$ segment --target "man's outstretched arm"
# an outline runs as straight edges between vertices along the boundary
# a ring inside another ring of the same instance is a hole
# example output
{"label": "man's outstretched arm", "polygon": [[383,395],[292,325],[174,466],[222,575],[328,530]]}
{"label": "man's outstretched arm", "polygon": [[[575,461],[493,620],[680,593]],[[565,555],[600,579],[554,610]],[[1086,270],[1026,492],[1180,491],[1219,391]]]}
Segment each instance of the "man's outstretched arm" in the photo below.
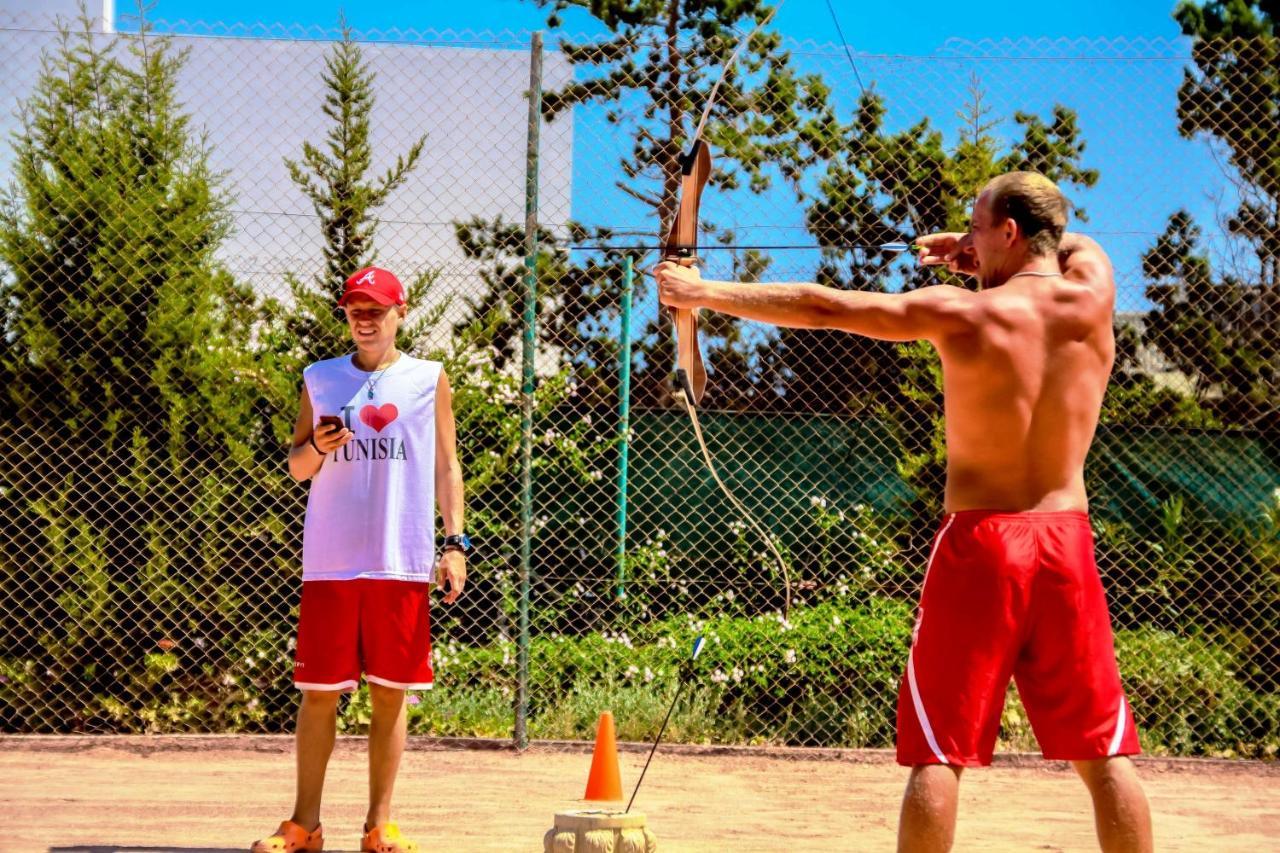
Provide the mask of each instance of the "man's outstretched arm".
{"label": "man's outstretched arm", "polygon": [[971,328],[977,310],[976,295],[961,288],[944,285],[893,294],[839,290],[811,283],[753,284],[702,280],[696,270],[665,262],[655,270],[662,304],[677,308],[705,308],[745,319],[791,328],[841,330],[878,339],[895,341],[932,340]]}

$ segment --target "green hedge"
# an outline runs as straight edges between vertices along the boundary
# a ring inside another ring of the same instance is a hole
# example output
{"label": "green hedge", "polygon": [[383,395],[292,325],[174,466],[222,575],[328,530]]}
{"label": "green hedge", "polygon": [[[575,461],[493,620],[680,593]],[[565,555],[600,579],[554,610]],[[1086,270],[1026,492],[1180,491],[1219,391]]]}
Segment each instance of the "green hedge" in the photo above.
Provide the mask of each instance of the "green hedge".
{"label": "green hedge", "polygon": [[[535,637],[530,647],[530,737],[553,739],[591,739],[600,711],[612,710],[622,739],[643,740],[653,737],[674,693],[677,672],[695,636],[703,630],[708,640],[691,685],[673,715],[666,737],[671,742],[769,744],[840,747],[892,747],[896,691],[908,650],[911,607],[885,598],[857,607],[831,602],[795,612],[788,624],[775,617],[664,620],[644,628],[643,634]],[[1116,633],[1117,656],[1145,751],[1156,754],[1274,757],[1280,746],[1280,695],[1252,693],[1238,678],[1239,654],[1224,642],[1143,628]],[[511,733],[515,644],[473,649],[445,646],[438,689],[421,697],[409,712],[415,733],[500,737]],[[1002,748],[1035,750],[1035,742],[1013,689],[1002,726]],[[357,696],[343,718],[353,731],[367,721],[367,699]]]}
{"label": "green hedge", "polygon": [[[647,740],[658,730],[695,637],[703,633],[708,641],[665,735],[670,742],[850,747],[892,747],[898,682],[907,656],[912,608],[884,597],[856,605],[834,601],[796,610],[786,623],[777,616],[664,619],[625,633],[535,636],[530,645],[529,736],[536,739],[592,739],[600,711],[611,710],[623,740]],[[1141,628],[1116,632],[1117,656],[1146,753],[1271,758],[1280,750],[1280,694],[1251,691],[1240,677],[1243,654],[1226,639]],[[178,654],[148,655],[146,667],[155,686],[141,711],[126,707],[106,695],[97,697],[85,716],[106,720],[115,731],[291,731],[296,698],[290,683],[292,654],[283,635],[261,630],[245,637],[239,646],[240,670],[200,693],[175,675],[181,668]],[[446,736],[502,738],[511,736],[516,687],[516,645],[508,641],[475,648],[444,641],[436,649],[437,690],[411,696],[410,723],[413,733]],[[0,660],[0,703],[22,703],[50,687],[23,662]],[[1036,750],[1035,742],[1013,689],[1003,719],[1001,749]],[[363,688],[344,704],[340,724],[346,732],[363,732],[368,722],[368,695]]]}

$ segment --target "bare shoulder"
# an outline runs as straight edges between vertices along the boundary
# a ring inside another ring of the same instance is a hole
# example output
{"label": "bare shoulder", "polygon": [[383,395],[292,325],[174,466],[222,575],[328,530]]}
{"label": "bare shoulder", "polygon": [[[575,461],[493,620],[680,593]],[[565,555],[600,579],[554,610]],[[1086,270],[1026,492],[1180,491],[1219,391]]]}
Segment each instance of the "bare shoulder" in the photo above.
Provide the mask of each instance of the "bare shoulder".
{"label": "bare shoulder", "polygon": [[981,293],[958,286],[943,284],[919,288],[904,295],[909,304],[909,310],[917,314],[921,325],[932,333],[921,337],[932,338],[963,334],[981,325],[986,301]]}
{"label": "bare shoulder", "polygon": [[1115,295],[1114,269],[1109,257],[1101,245],[1091,238],[1078,234],[1066,234],[1063,239],[1059,252],[1059,262],[1068,285],[1075,285],[1076,295],[1094,302],[1101,309],[1110,310],[1114,303]]}

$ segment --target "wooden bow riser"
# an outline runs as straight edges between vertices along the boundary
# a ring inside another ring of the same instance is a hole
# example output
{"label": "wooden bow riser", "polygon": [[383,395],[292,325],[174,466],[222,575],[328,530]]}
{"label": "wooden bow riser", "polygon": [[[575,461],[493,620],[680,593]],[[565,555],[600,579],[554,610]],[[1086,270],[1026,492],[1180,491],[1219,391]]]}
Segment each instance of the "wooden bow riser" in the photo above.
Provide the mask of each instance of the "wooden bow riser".
{"label": "wooden bow riser", "polygon": [[[664,260],[672,261],[686,267],[698,266],[697,247],[697,229],[701,193],[710,176],[711,162],[709,148],[699,139],[680,159],[682,177],[680,203],[663,249]],[[707,382],[706,372],[698,341],[698,318],[696,310],[674,309],[673,314],[677,344],[676,375],[676,390],[683,393],[688,404],[699,404],[704,394]]]}

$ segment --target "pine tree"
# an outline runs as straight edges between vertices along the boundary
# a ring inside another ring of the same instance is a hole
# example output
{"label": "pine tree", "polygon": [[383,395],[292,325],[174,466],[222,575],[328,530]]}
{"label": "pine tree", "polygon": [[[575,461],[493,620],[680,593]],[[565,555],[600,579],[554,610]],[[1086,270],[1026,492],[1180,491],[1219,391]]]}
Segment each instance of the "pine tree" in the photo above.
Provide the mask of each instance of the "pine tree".
{"label": "pine tree", "polygon": [[1239,193],[1238,207],[1226,217],[1225,232],[1249,247],[1250,261],[1230,270],[1212,269],[1207,257],[1198,253],[1199,228],[1183,210],[1171,215],[1166,229],[1143,258],[1143,270],[1150,284],[1147,294],[1157,307],[1148,315],[1146,340],[1190,379],[1200,403],[1225,425],[1274,429],[1280,422],[1280,231],[1280,77],[1280,37],[1276,3],[1239,0],[1183,1],[1173,15],[1186,35],[1192,37],[1192,60],[1178,93],[1178,131],[1185,137],[1209,136],[1220,144],[1232,169],[1230,181]]}
{"label": "pine tree", "polygon": [[[739,42],[776,8],[767,0],[606,0],[590,4],[590,11],[606,28],[599,36],[582,43],[561,41],[561,51],[575,69],[574,82],[543,94],[543,117],[552,123],[583,105],[600,105],[609,124],[621,126],[633,145],[617,164],[615,189],[651,210],[649,236],[616,239],[610,230],[570,225],[568,236],[551,234],[540,240],[538,335],[573,366],[585,398],[602,402],[616,393],[618,305],[622,279],[623,252],[597,253],[574,265],[563,246],[586,243],[653,245],[673,218],[680,192],[679,157],[687,148],[712,88]],[[720,88],[703,133],[716,158],[708,195],[744,188],[764,193],[778,174],[797,185],[832,127],[828,87],[817,74],[798,74],[777,32],[766,29],[751,38]],[[517,352],[521,288],[502,288],[501,283],[519,281],[521,230],[504,222],[471,222],[459,225],[459,241],[473,257],[495,261],[491,288],[475,306],[477,315],[510,317],[500,330],[499,350]],[[738,321],[723,314],[704,313],[702,344],[717,376],[704,406],[740,408],[739,393],[753,394]],[[636,406],[670,404],[670,374],[674,354],[668,312],[660,311],[636,338],[632,383]],[[557,27],[562,10],[584,5],[573,0],[537,0],[550,10],[548,26]],[[735,237],[704,213],[700,222],[703,232],[728,245]],[[635,304],[652,301],[648,276],[635,277]],[[764,266],[758,253],[751,252],[741,262],[749,270]]]}
{"label": "pine tree", "polygon": [[1275,72],[1280,63],[1280,6],[1267,0],[1203,0],[1196,2],[1182,1],[1174,14],[1184,34],[1192,38],[1192,69],[1186,69],[1178,95],[1178,132],[1189,138],[1199,135],[1213,136],[1224,145],[1231,165],[1239,176],[1240,204],[1227,223],[1229,231],[1251,244],[1259,264],[1259,283],[1272,288],[1280,287],[1280,79]]}
{"label": "pine tree", "polygon": [[[376,212],[405,181],[418,163],[427,137],[421,137],[381,175],[373,175],[373,151],[370,141],[371,117],[376,101],[374,87],[376,76],[364,59],[362,50],[344,22],[341,37],[326,58],[323,81],[327,91],[322,111],[332,122],[323,144],[304,143],[300,160],[285,160],[291,179],[309,199],[319,219],[323,240],[324,269],[309,285],[292,275],[289,280],[296,307],[288,322],[296,338],[304,359],[337,355],[350,349],[349,333],[336,304],[347,278],[354,272],[375,262]],[[419,314],[413,323],[403,325],[399,345],[408,349],[440,316],[436,313]],[[429,271],[405,282],[409,304],[420,306],[436,276]]]}
{"label": "pine tree", "polygon": [[1148,281],[1147,295],[1155,307],[1147,315],[1145,339],[1157,347],[1170,364],[1188,378],[1198,408],[1212,413],[1223,426],[1264,426],[1280,424],[1280,289],[1247,282],[1231,276],[1218,277],[1200,246],[1201,230],[1185,209],[1170,216],[1165,231],[1143,256],[1143,275]]}
{"label": "pine tree", "polygon": [[[105,41],[84,18],[78,31],[64,29],[21,113],[22,125],[15,141],[15,176],[0,212],[0,262],[4,267],[4,388],[14,414],[5,418],[0,516],[6,529],[26,530],[20,552],[0,555],[0,609],[11,616],[5,651],[16,671],[40,673],[22,684],[40,696],[12,703],[0,699],[6,727],[34,728],[159,726],[167,713],[198,715],[210,709],[198,700],[180,712],[168,707],[167,688],[181,679],[193,687],[235,650],[218,641],[238,615],[236,588],[255,585],[245,574],[271,567],[248,562],[260,529],[273,528],[268,488],[255,480],[254,464],[273,443],[254,412],[261,399],[250,347],[255,300],[214,258],[230,226],[227,204],[203,148],[177,98],[177,79],[187,55],[149,32]],[[152,665],[141,666],[139,649],[152,650],[162,637],[190,651],[184,658],[166,650]]]}

